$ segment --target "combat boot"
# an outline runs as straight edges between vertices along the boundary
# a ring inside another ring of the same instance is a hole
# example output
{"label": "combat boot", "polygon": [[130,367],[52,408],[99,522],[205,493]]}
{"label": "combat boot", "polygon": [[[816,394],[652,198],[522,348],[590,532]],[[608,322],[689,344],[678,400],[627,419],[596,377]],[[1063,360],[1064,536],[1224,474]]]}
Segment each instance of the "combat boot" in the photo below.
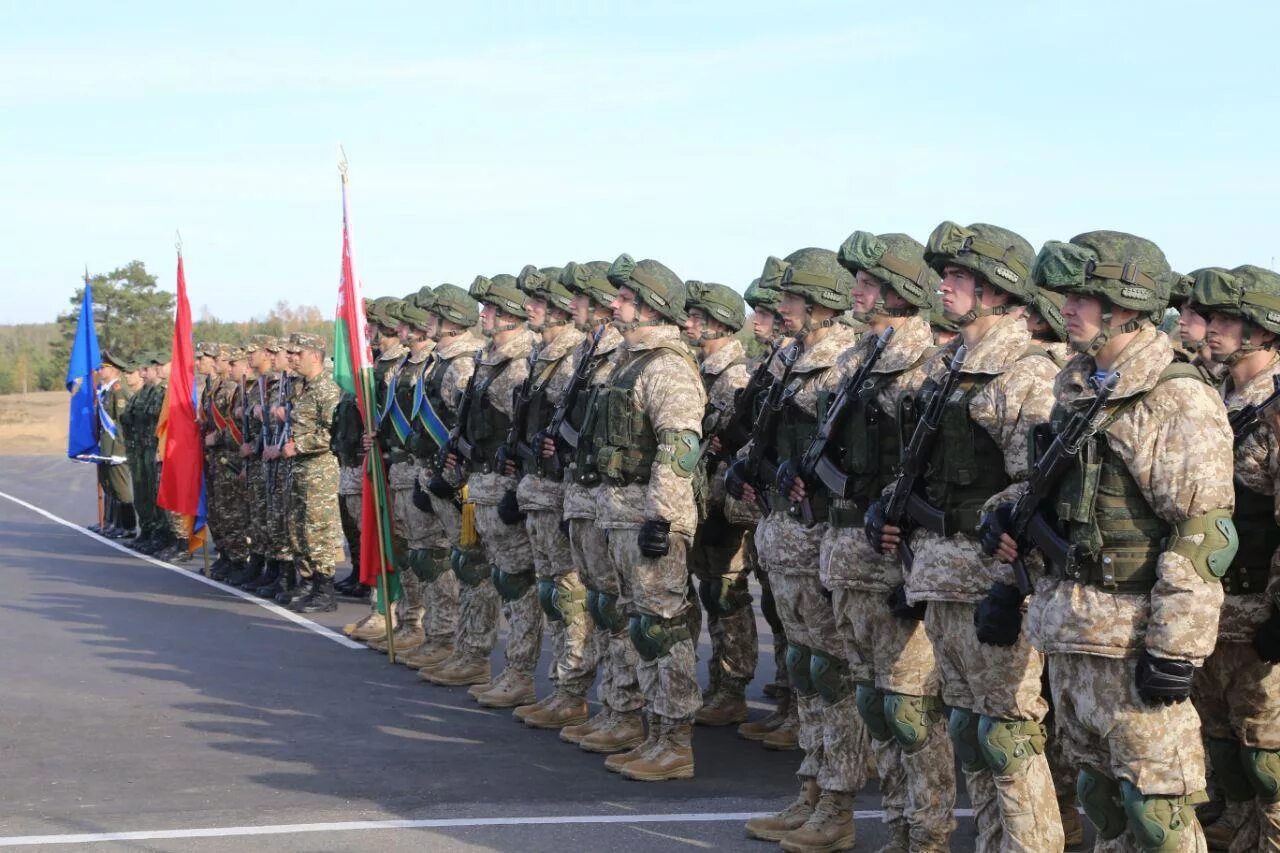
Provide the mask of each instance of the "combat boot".
{"label": "combat boot", "polygon": [[218,556],[209,567],[207,575],[210,579],[221,582],[225,582],[230,574],[235,568],[225,557],[220,554]]}
{"label": "combat boot", "polygon": [[779,698],[776,708],[766,716],[756,721],[746,722],[738,726],[736,734],[746,739],[756,741],[761,741],[769,734],[786,723],[793,700],[792,692],[788,691]]}
{"label": "combat boot", "polygon": [[[605,769],[618,774],[626,764],[641,759],[647,751],[655,747],[659,741],[660,731],[655,718],[646,714],[648,722],[648,734],[644,734],[643,724],[641,724],[641,739],[635,746],[624,752],[616,752],[608,757],[605,761]],[[602,731],[586,738],[578,746],[586,751],[600,752],[605,750],[596,749],[588,745],[591,740],[606,733]],[[619,721],[623,717],[635,717],[635,723],[639,723],[640,714],[634,713],[630,715],[619,715]]]}
{"label": "combat boot", "polygon": [[608,725],[614,716],[612,710],[606,706],[599,712],[581,724],[573,725],[567,725],[560,729],[560,739],[565,742],[577,745],[586,737]]}
{"label": "combat boot", "polygon": [[[402,625],[394,632],[393,637],[397,654],[410,654],[425,642],[425,633],[421,624],[414,622],[410,622]],[[385,632],[379,636],[369,639],[366,643],[371,649],[386,654],[388,646]]]}
{"label": "combat boot", "polygon": [[815,778],[803,778],[797,799],[777,814],[752,818],[745,823],[746,834],[750,838],[769,841],[780,841],[784,835],[801,827],[811,817],[819,799],[819,791]]}
{"label": "combat boot", "polygon": [[260,569],[249,561],[235,561],[233,564],[236,568],[228,574],[225,582],[229,585],[237,588],[241,588],[243,584],[257,577],[260,573]]}
{"label": "combat boot", "polygon": [[481,683],[476,683],[467,688],[467,693],[473,700],[481,694],[488,691],[494,686],[494,682],[491,680]]}
{"label": "combat boot", "polygon": [[354,588],[359,585],[359,571],[357,567],[353,566],[352,570],[346,577],[339,581],[335,582],[335,591],[342,595],[351,595]]}
{"label": "combat boot", "polygon": [[790,751],[799,749],[798,739],[799,727],[798,709],[794,701],[788,708],[787,714],[782,724],[775,728],[761,739],[762,745],[767,749],[781,751]]}
{"label": "combat boot", "polygon": [[569,725],[578,725],[586,722],[588,718],[588,708],[585,698],[556,690],[551,701],[540,710],[525,716],[523,721],[526,726],[538,729],[561,729]]}
{"label": "combat boot", "polygon": [[398,658],[398,662],[411,669],[417,670],[431,667],[446,660],[453,653],[453,647],[449,645],[435,645],[428,642],[402,658]]}
{"label": "combat boot", "polygon": [[692,722],[677,723],[662,717],[661,730],[657,744],[639,759],[625,764],[619,772],[626,778],[638,781],[661,781],[694,778],[694,757],[691,744],[693,728]]}
{"label": "combat boot", "polygon": [[248,592],[254,592],[265,584],[270,570],[268,562],[262,554],[251,553],[246,565],[254,571],[249,577],[238,585],[241,590]]}
{"label": "combat boot", "polygon": [[894,821],[889,824],[886,842],[875,853],[911,853],[909,825],[903,817]]}
{"label": "combat boot", "polygon": [[488,660],[478,661],[469,661],[454,657],[439,666],[431,669],[422,668],[418,670],[419,679],[443,686],[459,686],[484,683],[490,681],[490,665]]}
{"label": "combat boot", "polygon": [[1202,828],[1209,850],[1224,851],[1231,848],[1233,840],[1242,833],[1247,823],[1255,819],[1255,800],[1233,801],[1227,800],[1219,817],[1210,824]]}
{"label": "combat boot", "polygon": [[[386,618],[383,614],[373,611],[357,622],[343,628],[343,633],[354,640],[363,641],[385,634],[386,626]],[[393,614],[393,626],[397,625]]]}
{"label": "combat boot", "polygon": [[176,541],[174,548],[174,552],[171,556],[167,557],[167,561],[174,563],[184,563],[189,562],[192,558],[189,539],[183,538]]}
{"label": "combat boot", "polygon": [[264,560],[264,570],[259,584],[250,591],[257,597],[266,598],[274,597],[276,585],[279,581],[282,568],[278,560]]}
{"label": "combat boot", "polygon": [[299,578],[296,565],[291,561],[282,561],[281,582],[277,584],[277,590],[274,600],[277,604],[288,607],[295,599],[302,597],[310,591],[310,579]]}
{"label": "combat boot", "polygon": [[1075,795],[1070,795],[1059,798],[1058,803],[1061,821],[1064,832],[1064,846],[1069,847],[1081,845],[1084,841],[1084,829]]}
{"label": "combat boot", "polygon": [[337,610],[337,602],[333,587],[333,582],[331,577],[316,578],[312,577],[310,592],[290,605],[289,609],[295,612],[300,613],[332,612]]}
{"label": "combat boot", "polygon": [[[537,711],[541,710],[556,700],[557,692],[553,690],[553,692],[531,704],[523,705],[515,708],[513,712],[513,718],[522,723],[526,716]],[[469,692],[473,697],[484,691],[471,692],[476,688],[472,688]]]}
{"label": "combat boot", "polygon": [[532,677],[506,669],[495,681],[493,686],[487,691],[475,697],[478,704],[483,707],[494,708],[511,708],[521,705],[534,703],[536,697]]}
{"label": "combat boot", "polygon": [[801,827],[783,836],[780,843],[783,850],[793,853],[823,853],[853,849],[855,840],[855,833],[852,810],[853,794],[845,792],[836,792],[823,790],[812,814]]}
{"label": "combat boot", "polygon": [[748,710],[743,689],[734,685],[722,684],[720,688],[711,698],[711,702],[704,704],[695,715],[696,723],[707,726],[725,726],[746,721],[748,716]]}

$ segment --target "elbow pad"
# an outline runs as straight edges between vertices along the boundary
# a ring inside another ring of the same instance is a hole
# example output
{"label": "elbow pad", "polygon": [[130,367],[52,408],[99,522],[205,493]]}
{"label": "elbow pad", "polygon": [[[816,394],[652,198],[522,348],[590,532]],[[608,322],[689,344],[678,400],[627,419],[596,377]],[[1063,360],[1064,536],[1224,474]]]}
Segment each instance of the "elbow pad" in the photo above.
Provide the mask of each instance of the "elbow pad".
{"label": "elbow pad", "polygon": [[[1229,511],[1220,509],[1210,511],[1204,515],[1186,520],[1176,525],[1168,543],[1167,549],[1188,559],[1202,579],[1208,582],[1218,582],[1227,572],[1238,550],[1239,544],[1238,535]],[[1203,536],[1198,543],[1193,537],[1198,535]]]}
{"label": "elbow pad", "polygon": [[677,476],[688,479],[694,474],[700,460],[700,439],[696,432],[689,430],[661,430],[657,436],[659,445],[655,457],[655,463],[668,466]]}

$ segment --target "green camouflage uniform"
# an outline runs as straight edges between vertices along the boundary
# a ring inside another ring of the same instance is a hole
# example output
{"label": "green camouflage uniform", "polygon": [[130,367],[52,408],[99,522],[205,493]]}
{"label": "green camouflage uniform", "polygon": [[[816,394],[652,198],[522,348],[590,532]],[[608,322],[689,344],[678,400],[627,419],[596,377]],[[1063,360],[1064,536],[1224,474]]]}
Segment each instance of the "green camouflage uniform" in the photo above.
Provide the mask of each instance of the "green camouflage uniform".
{"label": "green camouflage uniform", "polygon": [[297,451],[292,460],[291,528],[294,534],[295,548],[294,559],[300,579],[332,579],[335,564],[342,559],[341,534],[337,505],[338,465],[330,450],[330,429],[341,392],[327,371],[311,379],[295,378],[298,389],[293,401],[291,438]]}

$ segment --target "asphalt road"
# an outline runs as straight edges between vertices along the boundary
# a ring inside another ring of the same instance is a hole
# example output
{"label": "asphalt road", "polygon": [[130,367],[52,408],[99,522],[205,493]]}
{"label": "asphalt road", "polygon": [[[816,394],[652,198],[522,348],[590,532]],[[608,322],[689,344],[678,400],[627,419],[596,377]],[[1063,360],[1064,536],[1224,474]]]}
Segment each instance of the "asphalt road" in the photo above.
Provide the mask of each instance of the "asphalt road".
{"label": "asphalt road", "polygon": [[[32,842],[98,850],[566,850],[777,849],[743,836],[742,815],[775,810],[793,797],[799,753],[772,753],[736,737],[731,729],[696,730],[697,776],[694,780],[653,784],[630,782],[603,770],[602,759],[560,742],[555,733],[527,730],[505,712],[480,709],[460,689],[430,686],[371,651],[351,648],[184,572],[146,562],[82,531],[96,516],[93,470],[58,457],[0,457],[0,490],[79,527],[66,526],[0,497],[0,686],[0,849]],[[883,838],[874,784],[857,798],[859,849],[877,849]],[[759,688],[771,675],[772,657],[764,653],[752,692],[753,716],[766,713]],[[351,601],[318,621],[334,628],[361,615],[365,607]],[[971,849],[972,821],[962,817],[953,849]],[[771,641],[760,619],[762,649]],[[501,648],[494,655],[494,672],[501,670]]]}

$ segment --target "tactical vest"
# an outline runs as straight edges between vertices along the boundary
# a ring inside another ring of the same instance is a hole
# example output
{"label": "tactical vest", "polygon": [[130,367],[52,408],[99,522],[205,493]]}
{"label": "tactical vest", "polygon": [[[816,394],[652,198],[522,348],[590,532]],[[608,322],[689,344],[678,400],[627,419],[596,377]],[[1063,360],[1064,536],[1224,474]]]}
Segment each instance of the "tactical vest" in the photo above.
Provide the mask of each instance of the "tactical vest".
{"label": "tactical vest", "polygon": [[579,442],[567,470],[566,477],[580,485],[592,488],[600,482],[600,475],[595,466],[595,456],[596,432],[602,420],[601,413],[602,403],[606,396],[607,385],[595,384],[579,395],[573,410],[566,415],[570,425],[578,430]]}
{"label": "tactical vest", "polygon": [[[773,441],[778,460],[799,459],[806,451],[817,431],[818,418],[794,403],[794,396],[788,396],[777,424]],[[810,504],[815,516],[821,518],[828,513],[828,492],[820,489],[810,497]],[[785,512],[791,509],[791,501],[787,495],[779,494],[775,488],[770,488],[768,500],[774,511]],[[789,381],[791,388],[796,388],[813,374],[792,375]]]}
{"label": "tactical vest", "polygon": [[331,429],[330,450],[337,457],[339,464],[345,467],[354,467],[360,464],[360,458],[363,452],[362,440],[363,424],[355,396],[348,394],[344,394],[335,408]]}
{"label": "tactical vest", "polygon": [[595,451],[595,468],[601,477],[613,485],[643,484],[648,482],[658,445],[655,431],[648,416],[635,402],[635,386],[646,367],[662,352],[673,352],[687,358],[684,352],[673,345],[661,344],[650,350],[644,351],[616,370],[608,386],[601,387],[595,413],[597,420],[593,432]]}
{"label": "tactical vest", "polygon": [[536,435],[548,426],[554,414],[556,407],[550,398],[547,388],[552,378],[559,370],[561,365],[571,352],[571,349],[559,358],[549,362],[535,361],[536,376],[530,390],[530,394],[522,439],[533,449],[535,460],[530,472],[538,476],[547,476],[546,464],[550,461],[543,459],[539,447],[534,446]]}
{"label": "tactical vest", "polygon": [[1235,480],[1235,505],[1233,520],[1239,535],[1239,548],[1229,569],[1222,579],[1225,593],[1237,595],[1264,592],[1268,582],[1272,557],[1280,546],[1280,529],[1274,521],[1274,496],[1253,491]]}
{"label": "tactical vest", "polygon": [[[872,387],[858,390],[858,395],[845,416],[845,421],[838,435],[838,465],[850,478],[846,497],[831,498],[827,519],[835,527],[861,526],[867,507],[893,479],[900,455],[900,440],[892,419],[880,406],[877,398],[881,389],[895,378],[898,374],[881,374],[872,378]],[[818,396],[818,417],[823,418],[835,395],[835,391],[824,391]]]}
{"label": "tactical vest", "polygon": [[481,364],[476,369],[487,371],[487,375],[477,376],[472,404],[469,408],[468,419],[464,429],[465,436],[472,444],[471,470],[490,474],[494,469],[497,451],[505,442],[510,426],[510,417],[490,401],[486,399],[490,386],[507,367],[510,362],[509,358],[500,363],[491,365]]}
{"label": "tactical vest", "polygon": [[430,365],[423,375],[423,390],[425,399],[432,407],[446,427],[452,429],[456,423],[457,415],[446,402],[443,395],[443,387],[445,376],[453,361],[440,357],[433,357]]}

